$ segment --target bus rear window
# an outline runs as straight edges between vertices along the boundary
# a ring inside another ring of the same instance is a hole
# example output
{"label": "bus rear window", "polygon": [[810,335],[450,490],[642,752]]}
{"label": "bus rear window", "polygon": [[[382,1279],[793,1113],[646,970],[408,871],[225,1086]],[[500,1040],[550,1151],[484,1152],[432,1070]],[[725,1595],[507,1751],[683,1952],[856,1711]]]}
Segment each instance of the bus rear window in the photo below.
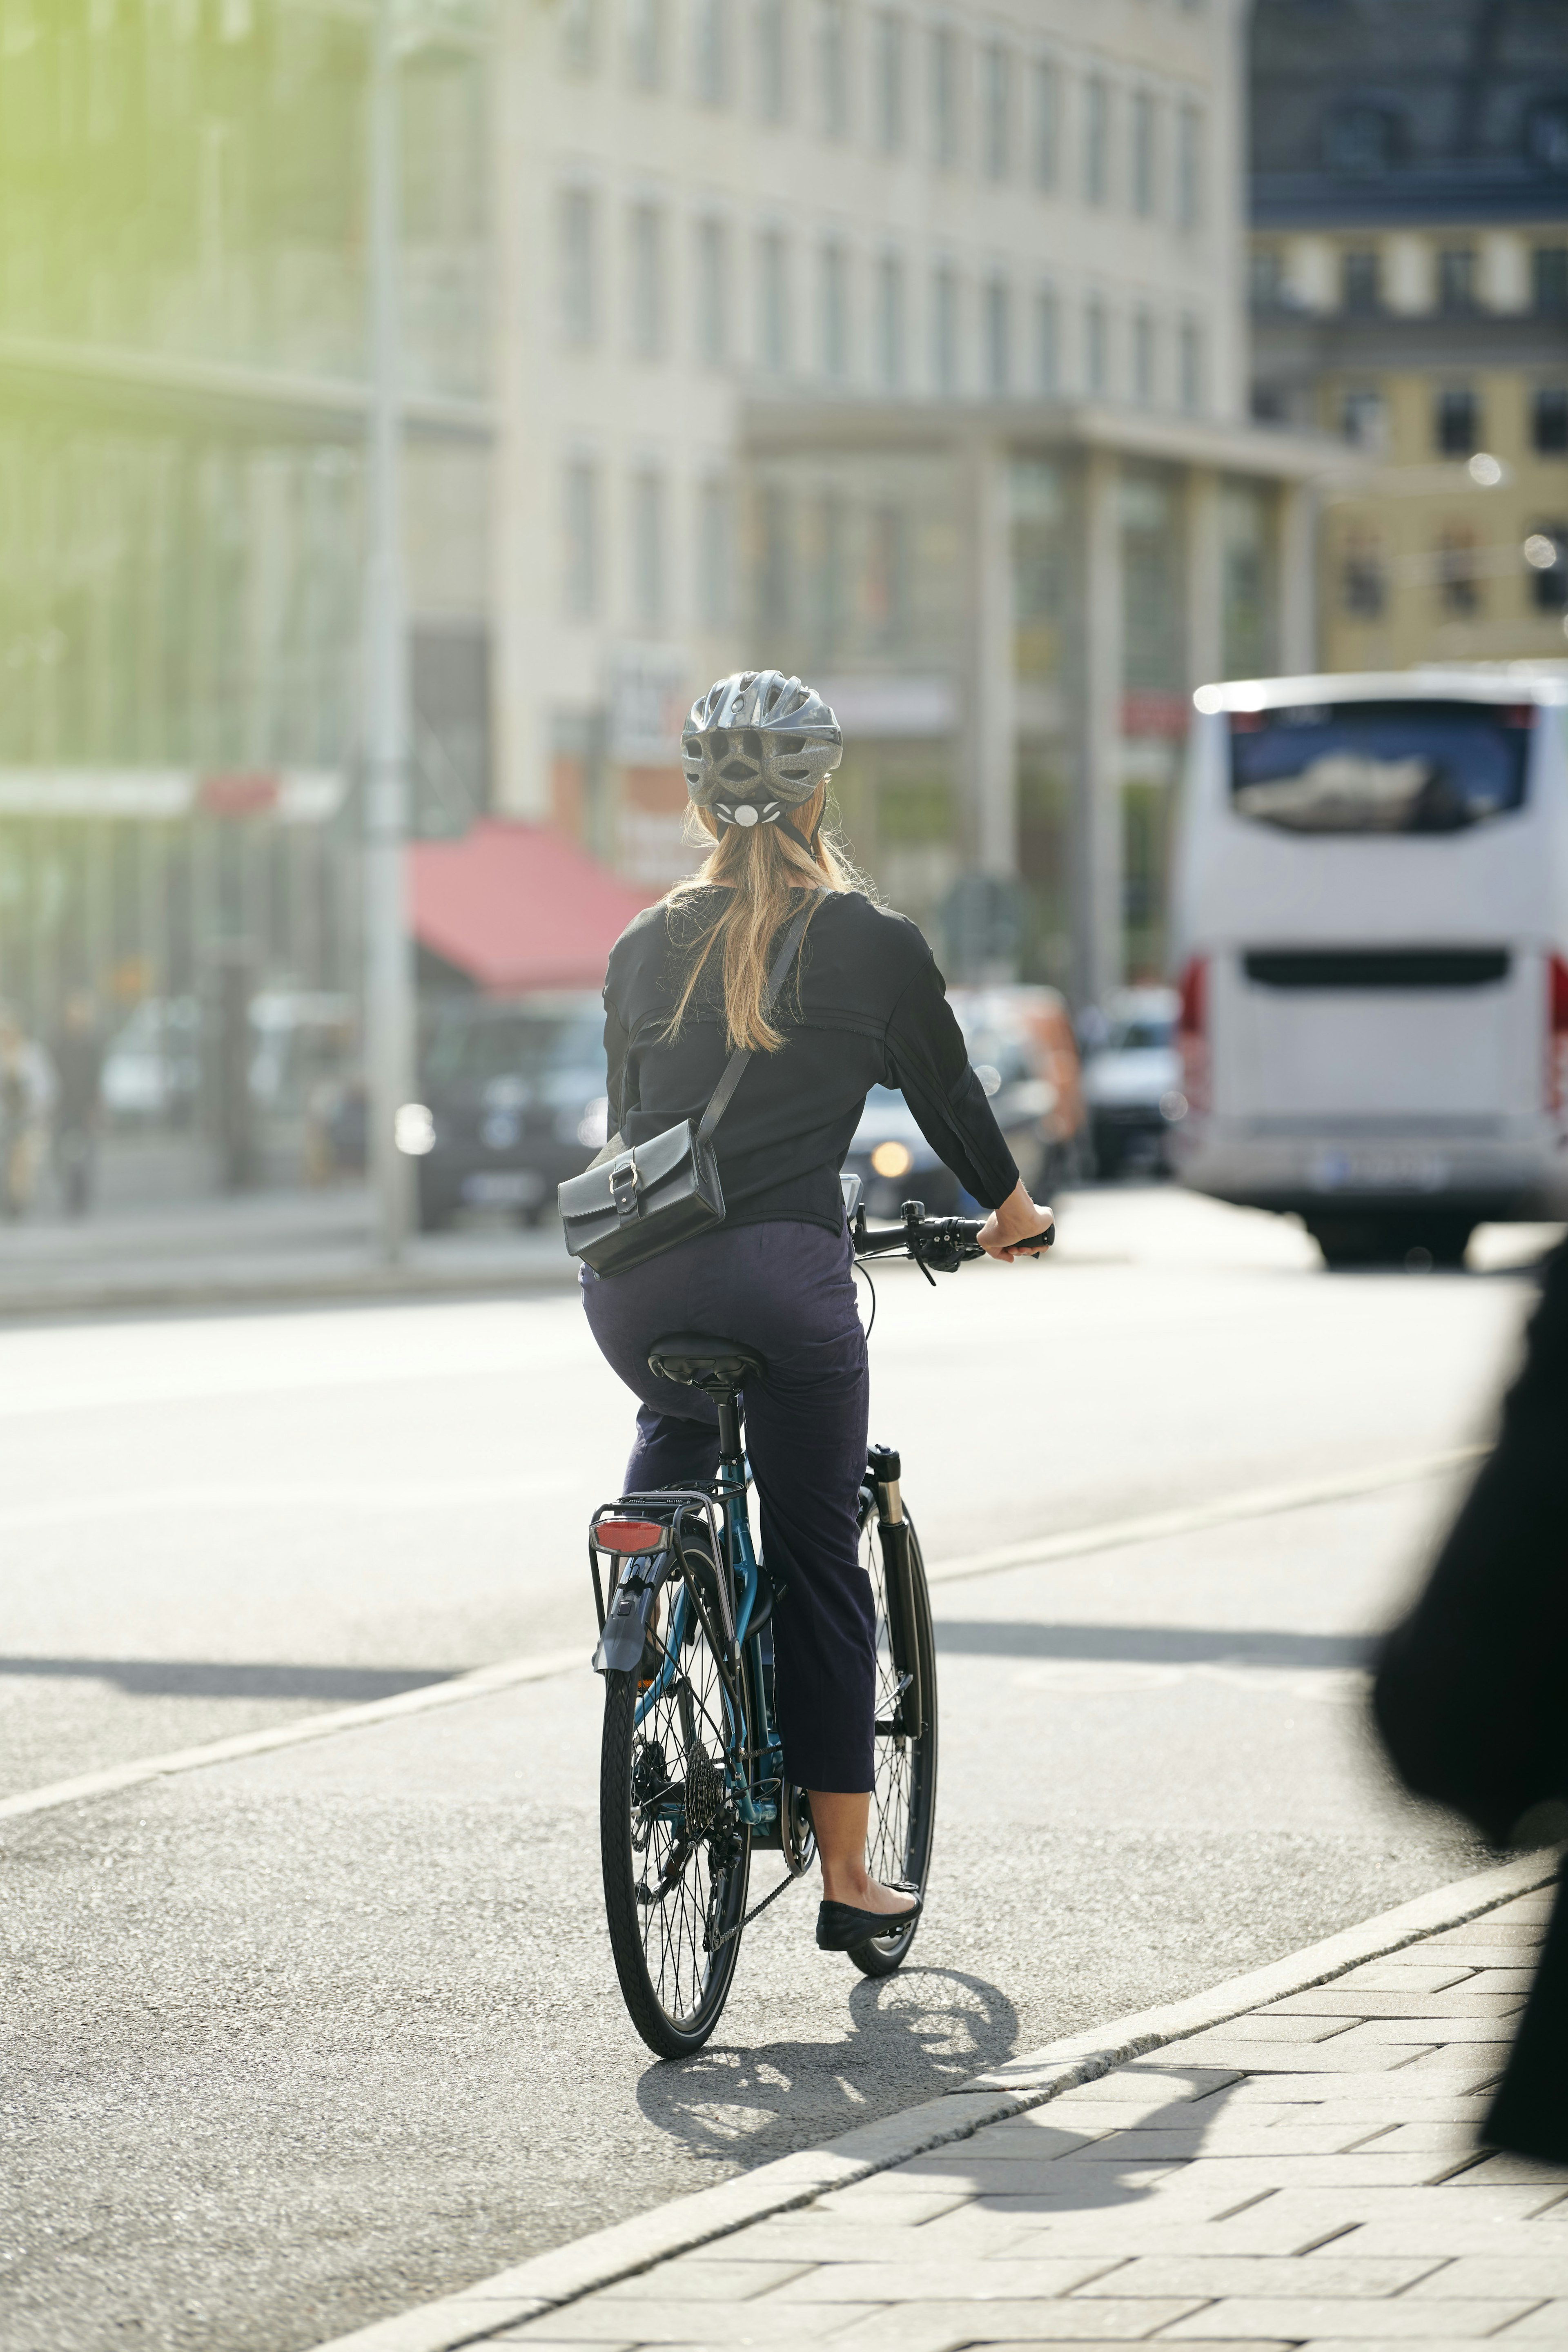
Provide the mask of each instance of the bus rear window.
{"label": "bus rear window", "polygon": [[1433,700],[1351,702],[1232,713],[1229,719],[1232,803],[1240,815],[1291,832],[1321,835],[1450,833],[1492,819],[1523,805],[1532,707]]}

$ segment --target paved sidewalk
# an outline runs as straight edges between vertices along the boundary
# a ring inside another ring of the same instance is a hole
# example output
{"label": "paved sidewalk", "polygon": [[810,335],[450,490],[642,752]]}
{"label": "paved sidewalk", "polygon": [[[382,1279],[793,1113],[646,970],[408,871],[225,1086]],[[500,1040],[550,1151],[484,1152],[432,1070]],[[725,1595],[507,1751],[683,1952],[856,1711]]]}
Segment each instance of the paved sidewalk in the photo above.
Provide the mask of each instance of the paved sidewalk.
{"label": "paved sidewalk", "polygon": [[537,1231],[492,1221],[435,1235],[412,1235],[401,1264],[390,1267],[378,1258],[371,1240],[371,1204],[365,1188],[358,1186],[184,1198],[117,1208],[75,1223],[39,1217],[0,1230],[0,1316],[231,1306],[327,1298],[568,1288],[577,1274],[553,1218]]}
{"label": "paved sidewalk", "polygon": [[[1162,2343],[1262,2347],[1568,2344],[1568,2175],[1477,2149],[1476,2135],[1522,2001],[1552,1897],[1543,1887],[1315,1986],[1194,2033],[959,2139],[570,2301],[487,2332],[476,2308],[469,2341],[531,2347],[768,2347],[773,2352],[830,2345],[857,2352],[959,2352],[963,2346]],[[1030,2087],[1026,2059],[973,2087]]]}

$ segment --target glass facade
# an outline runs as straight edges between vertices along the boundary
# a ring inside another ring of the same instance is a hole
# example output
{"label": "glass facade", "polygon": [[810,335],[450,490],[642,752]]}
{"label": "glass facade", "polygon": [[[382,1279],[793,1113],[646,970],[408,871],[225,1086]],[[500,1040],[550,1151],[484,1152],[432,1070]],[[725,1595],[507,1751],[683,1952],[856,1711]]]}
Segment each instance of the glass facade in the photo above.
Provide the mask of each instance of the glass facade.
{"label": "glass facade", "polygon": [[[368,13],[310,0],[228,0],[220,7],[89,0],[0,0],[0,992],[46,1037],[68,987],[97,991],[110,1031],[144,1006],[206,997],[220,966],[257,990],[357,991],[357,808],[366,340],[364,219]],[[487,173],[479,15],[462,0],[426,0],[402,68],[405,381],[411,400],[476,400],[486,390]],[[416,773],[434,824],[449,827],[485,789],[488,719],[483,613],[453,582],[474,573],[470,499],[449,468],[485,465],[479,440],[454,447],[411,444],[408,488]]]}

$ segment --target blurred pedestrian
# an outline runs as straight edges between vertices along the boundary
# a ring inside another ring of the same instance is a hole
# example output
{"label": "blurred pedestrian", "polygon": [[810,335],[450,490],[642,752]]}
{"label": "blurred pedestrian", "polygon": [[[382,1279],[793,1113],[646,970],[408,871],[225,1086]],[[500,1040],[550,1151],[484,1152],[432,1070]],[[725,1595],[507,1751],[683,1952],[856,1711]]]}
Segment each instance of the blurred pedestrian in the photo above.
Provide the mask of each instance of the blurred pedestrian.
{"label": "blurred pedestrian", "polygon": [[57,1180],[68,1215],[84,1216],[90,1203],[94,1184],[101,1113],[101,1083],[104,1051],[95,999],[89,990],[77,989],[68,997],[54,1052],[57,1089],[54,1130],[54,1157]]}
{"label": "blurred pedestrian", "polygon": [[48,1056],[37,1042],[27,1037],[13,1008],[0,1004],[0,1214],[11,1220],[21,1216],[31,1203],[46,1147],[50,1108],[54,1091],[54,1074]]}
{"label": "blurred pedestrian", "polygon": [[[1500,1434],[1447,1537],[1426,1591],[1384,1646],[1373,1689],[1374,1713],[1387,1748],[1409,1788],[1464,1813],[1495,1846],[1538,1847],[1568,1839],[1568,1519],[1563,1500],[1564,1435],[1568,1429],[1568,1244],[1548,1259],[1543,1297],[1529,1328],[1525,1365],[1504,1402]],[[1546,1944],[1508,2065],[1482,2130],[1485,2144],[1554,2163],[1568,2162],[1568,1892],[1561,1880]]]}

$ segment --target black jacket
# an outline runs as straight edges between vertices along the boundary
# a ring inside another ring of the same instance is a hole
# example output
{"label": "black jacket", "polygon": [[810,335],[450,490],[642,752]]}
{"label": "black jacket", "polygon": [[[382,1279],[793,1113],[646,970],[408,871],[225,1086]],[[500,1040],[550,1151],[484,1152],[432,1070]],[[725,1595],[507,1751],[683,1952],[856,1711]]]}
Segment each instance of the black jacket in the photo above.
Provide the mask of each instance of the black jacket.
{"label": "black jacket", "polygon": [[[1549,1835],[1563,1835],[1539,1811],[1553,1806],[1568,1823],[1568,1248],[1560,1247],[1548,1262],[1543,1297],[1529,1329],[1526,1365],[1505,1400],[1500,1438],[1458,1515],[1422,1597],[1384,1645],[1374,1685],[1373,1708],[1386,1746],[1409,1787],[1467,1815],[1493,1843],[1504,1844],[1528,1815]],[[1559,2162],[1568,2160],[1568,1911],[1561,1890],[1543,1957],[1510,2064],[1484,2130],[1488,2143]]]}
{"label": "black jacket", "polygon": [[[967,1190],[986,1207],[997,1207],[1015,1190],[1019,1174],[974,1073],[930,949],[916,925],[852,892],[825,897],[813,914],[795,968],[774,1006],[773,1020],[787,1036],[782,1052],[754,1054],[713,1138],[730,1226],[781,1220],[843,1229],[838,1174],[873,1083],[900,1088],[928,1141]],[[664,1038],[689,961],[679,944],[698,930],[702,909],[679,916],[673,943],[666,902],[637,916],[612,950],[604,994],[611,1130],[637,1144],[684,1119],[699,1120],[728,1060],[717,969],[689,1006],[677,1040]]]}

